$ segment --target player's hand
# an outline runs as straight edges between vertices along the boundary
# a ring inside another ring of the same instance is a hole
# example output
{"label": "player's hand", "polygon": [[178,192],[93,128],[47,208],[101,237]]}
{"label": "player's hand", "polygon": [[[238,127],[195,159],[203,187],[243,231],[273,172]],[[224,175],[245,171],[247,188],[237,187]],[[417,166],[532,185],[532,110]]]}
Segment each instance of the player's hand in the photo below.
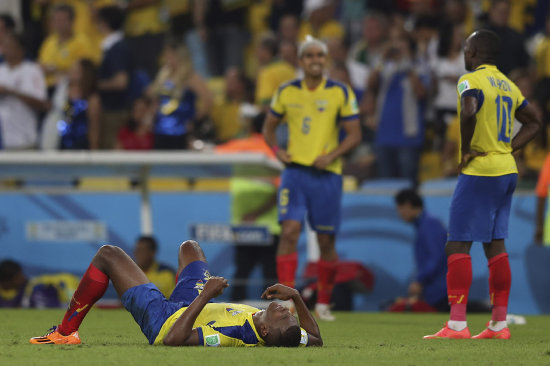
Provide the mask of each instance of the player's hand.
{"label": "player's hand", "polygon": [[322,155],[318,157],[317,157],[313,163],[313,166],[318,169],[323,170],[325,169],[332,163],[334,159],[329,155]]}
{"label": "player's hand", "polygon": [[289,300],[295,296],[299,296],[299,292],[295,289],[278,283],[269,287],[265,290],[261,296],[261,298],[270,300],[274,299],[285,300]]}
{"label": "player's hand", "polygon": [[282,162],[286,164],[292,163],[291,162],[291,156],[286,150],[282,149],[278,149],[276,153],[277,158]]}
{"label": "player's hand", "polygon": [[461,162],[459,165],[459,172],[463,172],[461,171],[476,157],[481,156],[485,156],[488,154],[485,152],[479,152],[474,150],[470,150],[469,152],[463,153]]}
{"label": "player's hand", "polygon": [[210,298],[214,298],[222,294],[224,289],[229,286],[228,282],[225,278],[221,277],[211,277],[204,286],[204,287],[201,293]]}

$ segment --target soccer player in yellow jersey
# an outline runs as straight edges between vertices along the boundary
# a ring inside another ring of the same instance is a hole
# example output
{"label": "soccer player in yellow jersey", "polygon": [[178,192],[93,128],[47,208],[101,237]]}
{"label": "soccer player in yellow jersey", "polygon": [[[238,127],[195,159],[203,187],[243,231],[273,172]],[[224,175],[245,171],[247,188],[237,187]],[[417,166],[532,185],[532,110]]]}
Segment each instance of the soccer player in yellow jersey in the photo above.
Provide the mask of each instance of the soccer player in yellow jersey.
{"label": "soccer player in yellow jersey", "polygon": [[322,341],[317,324],[296,290],[279,284],[268,287],[261,297],[268,299],[294,300],[299,321],[284,307],[273,301],[264,311],[246,305],[226,303],[212,303],[212,299],[220,295],[228,285],[227,280],[210,275],[204,253],[195,241],[186,241],[180,246],[177,284],[169,299],[165,298],[156,286],[150,282],[145,274],[133,260],[120,248],[108,245],[102,246],[94,257],[88,269],[82,278],[61,323],[44,336],[31,338],[30,344],[81,344],[78,329],[84,318],[95,302],[103,296],[111,280],[126,309],[130,312],[151,344],[174,346],[283,346],[287,347],[308,346],[322,346]]}
{"label": "soccer player in yellow jersey", "polygon": [[[270,111],[267,115],[264,126],[264,137],[266,141],[286,167],[283,173],[278,199],[279,207],[279,220],[282,226],[282,232],[277,254],[277,270],[279,282],[293,288],[297,264],[297,244],[306,213],[310,225],[317,233],[321,256],[318,266],[318,299],[315,310],[319,318],[326,320],[334,320],[329,307],[338,257],[335,248],[335,238],[340,222],[340,209],[342,190],[342,156],[359,144],[361,136],[356,99],[351,87],[324,77],[323,73],[327,58],[327,45],[318,40],[310,37],[300,45],[298,53],[300,65],[304,72],[304,78],[282,84],[273,96]],[[276,126],[285,119],[289,130],[288,150],[278,148],[275,134]],[[340,133],[342,129],[346,135],[340,142]]]}
{"label": "soccer player in yellow jersey", "polygon": [[[537,134],[541,125],[532,106],[528,104],[516,85],[497,69],[495,65],[499,52],[499,37],[488,29],[474,32],[466,41],[464,51],[466,70],[471,71],[459,79],[457,87],[461,142],[459,168],[460,173],[451,204],[448,240],[446,247],[448,268],[447,277],[447,291],[450,308],[450,319],[440,331],[423,338],[427,339],[444,338],[471,338],[466,319],[466,309],[469,290],[472,280],[472,267],[470,253],[472,242],[482,242],[488,261],[490,298],[493,306],[492,317],[487,328],[472,339],[510,339],[510,333],[506,323],[508,301],[511,284],[511,272],[504,242],[508,234],[508,223],[512,196],[517,182],[517,169],[512,153],[523,147]],[[521,122],[522,126],[516,136],[512,137],[514,118]]]}

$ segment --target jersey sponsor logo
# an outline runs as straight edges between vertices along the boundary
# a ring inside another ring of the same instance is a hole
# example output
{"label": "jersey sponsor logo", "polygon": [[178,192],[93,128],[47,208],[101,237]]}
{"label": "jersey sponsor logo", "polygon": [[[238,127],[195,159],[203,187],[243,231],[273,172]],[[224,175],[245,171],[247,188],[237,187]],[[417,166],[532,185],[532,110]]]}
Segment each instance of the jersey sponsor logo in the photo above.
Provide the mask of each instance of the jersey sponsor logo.
{"label": "jersey sponsor logo", "polygon": [[209,335],[205,337],[205,345],[211,347],[216,347],[220,345],[220,338],[218,334],[213,334],[215,335]]}
{"label": "jersey sponsor logo", "polygon": [[457,88],[460,96],[462,93],[470,88],[469,84],[467,80],[464,80],[464,81],[459,84],[458,84]]}

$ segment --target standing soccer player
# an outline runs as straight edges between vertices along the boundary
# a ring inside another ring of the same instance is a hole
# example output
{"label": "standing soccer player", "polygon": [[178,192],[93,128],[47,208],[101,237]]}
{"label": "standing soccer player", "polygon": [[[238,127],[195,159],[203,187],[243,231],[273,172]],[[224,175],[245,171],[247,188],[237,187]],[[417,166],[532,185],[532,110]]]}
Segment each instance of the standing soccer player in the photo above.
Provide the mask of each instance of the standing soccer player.
{"label": "standing soccer player", "polygon": [[[277,273],[280,282],[293,288],[298,261],[296,252],[303,221],[306,215],[310,226],[316,231],[321,253],[318,265],[318,301],[315,308],[317,316],[324,320],[334,320],[329,307],[338,257],[335,248],[335,236],[340,226],[340,210],[342,191],[342,165],[341,156],[357,146],[361,139],[361,135],[356,98],[350,87],[335,81],[324,78],[323,72],[327,59],[327,48],[326,44],[309,36],[300,46],[298,53],[300,64],[304,72],[304,78],[285,83],[275,93],[264,126],[263,132],[266,141],[286,167],[283,173],[278,199],[279,211],[279,220],[282,226],[282,232],[277,254]],[[278,149],[275,133],[276,127],[285,118],[289,129],[288,150]],[[339,142],[340,129],[345,132],[345,137]]]}
{"label": "standing soccer player", "polygon": [[[458,109],[460,114],[461,144],[460,174],[451,204],[449,233],[446,248],[448,266],[447,279],[448,299],[451,307],[450,319],[442,330],[424,339],[445,338],[471,338],[466,319],[466,307],[472,279],[472,267],[470,253],[472,242],[482,242],[488,260],[490,297],[493,308],[491,320],[487,329],[472,338],[510,339],[510,333],[506,323],[507,306],[511,284],[511,272],[504,242],[508,234],[508,223],[512,196],[517,182],[517,168],[512,153],[526,145],[539,131],[541,124],[516,85],[497,69],[495,65],[499,52],[499,38],[489,30],[475,31],[466,41],[464,51],[466,69],[471,72],[461,77],[458,83]],[[523,124],[517,135],[512,139],[513,122],[515,118]]]}

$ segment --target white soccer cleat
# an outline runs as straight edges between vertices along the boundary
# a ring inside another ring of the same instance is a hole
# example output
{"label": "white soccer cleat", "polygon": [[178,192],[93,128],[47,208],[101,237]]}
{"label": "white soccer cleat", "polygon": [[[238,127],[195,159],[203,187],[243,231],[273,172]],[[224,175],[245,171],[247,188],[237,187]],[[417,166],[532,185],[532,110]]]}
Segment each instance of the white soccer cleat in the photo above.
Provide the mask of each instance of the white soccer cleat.
{"label": "white soccer cleat", "polygon": [[330,310],[330,306],[327,304],[316,303],[315,308],[315,314],[318,319],[325,321],[334,321],[335,319]]}

